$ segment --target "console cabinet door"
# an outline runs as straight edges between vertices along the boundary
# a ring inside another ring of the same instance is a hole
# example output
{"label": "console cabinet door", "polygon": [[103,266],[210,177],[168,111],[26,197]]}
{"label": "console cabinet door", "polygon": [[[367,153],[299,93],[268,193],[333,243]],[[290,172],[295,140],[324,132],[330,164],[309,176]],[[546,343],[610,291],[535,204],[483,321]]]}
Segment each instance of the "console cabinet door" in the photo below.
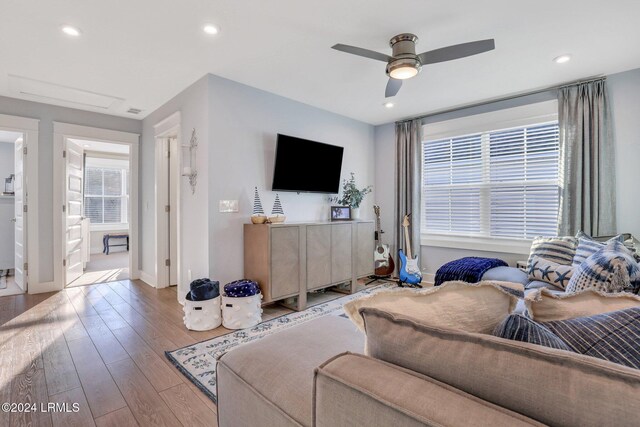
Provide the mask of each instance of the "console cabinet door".
{"label": "console cabinet door", "polygon": [[331,283],[335,283],[352,280],[352,224],[338,224],[336,225],[331,225]]}
{"label": "console cabinet door", "polygon": [[331,225],[310,225],[306,227],[307,233],[306,237],[307,251],[307,289],[311,290],[322,286],[331,283]]}
{"label": "console cabinet door", "polygon": [[271,227],[271,298],[275,299],[286,296],[299,293],[300,279],[300,258],[299,227],[294,226],[290,227]]}
{"label": "console cabinet door", "polygon": [[374,237],[374,223],[358,223],[357,226],[356,259],[356,276],[361,277],[367,275],[372,275],[374,272],[374,249],[375,244]]}

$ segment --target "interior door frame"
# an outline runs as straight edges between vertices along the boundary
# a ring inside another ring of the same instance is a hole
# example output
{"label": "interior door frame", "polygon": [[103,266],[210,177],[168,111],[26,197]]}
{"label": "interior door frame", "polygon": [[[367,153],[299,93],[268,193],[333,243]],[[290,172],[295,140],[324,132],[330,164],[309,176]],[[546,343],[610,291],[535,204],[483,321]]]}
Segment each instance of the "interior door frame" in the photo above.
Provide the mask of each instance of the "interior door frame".
{"label": "interior door frame", "polygon": [[[179,287],[181,278],[181,235],[180,230],[181,218],[180,199],[181,201],[180,190],[181,184],[180,180],[181,152],[181,113],[177,111],[154,125],[155,151],[155,198],[156,202],[155,217],[155,240],[156,244],[155,257],[155,277],[148,278],[151,285],[157,288],[164,288],[169,286],[169,272],[164,263],[166,259],[170,259],[169,243],[170,239],[170,225],[168,215],[165,214],[165,206],[169,205],[171,210],[175,215],[175,237],[176,259],[171,261],[176,269],[177,283]],[[175,188],[174,200],[169,200],[168,193],[168,184],[171,179]],[[174,167],[170,172],[166,155],[168,148],[171,153],[171,162]],[[175,145],[166,146],[166,140],[175,138]]]}
{"label": "interior door frame", "polygon": [[23,156],[24,181],[23,183],[24,199],[28,208],[25,214],[26,219],[23,223],[24,227],[26,249],[25,254],[28,267],[25,277],[24,292],[34,293],[42,292],[39,279],[38,226],[38,201],[38,164],[39,120],[24,117],[0,114],[0,129],[23,134],[23,146],[27,148],[27,154]]}
{"label": "interior door frame", "polygon": [[65,186],[66,160],[63,156],[67,139],[79,139],[127,145],[129,146],[130,179],[129,219],[129,229],[130,239],[129,258],[130,280],[135,280],[139,278],[139,219],[138,211],[139,171],[139,144],[140,134],[57,122],[53,122],[54,131],[53,158],[54,169],[53,180],[53,210],[54,270],[54,290],[63,290],[66,285],[66,270],[63,264],[66,244],[64,240],[65,220],[63,209],[65,202]]}

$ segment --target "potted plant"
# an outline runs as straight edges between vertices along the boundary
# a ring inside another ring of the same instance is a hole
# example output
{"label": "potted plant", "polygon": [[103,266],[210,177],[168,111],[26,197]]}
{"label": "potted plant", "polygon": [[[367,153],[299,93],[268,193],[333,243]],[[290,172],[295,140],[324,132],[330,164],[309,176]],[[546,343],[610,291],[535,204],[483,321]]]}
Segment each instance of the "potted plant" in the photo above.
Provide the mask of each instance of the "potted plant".
{"label": "potted plant", "polygon": [[359,209],[365,195],[371,193],[373,187],[370,185],[359,190],[356,185],[354,173],[352,172],[349,180],[343,180],[342,196],[338,201],[339,204],[343,206],[349,206],[351,209],[353,219],[358,219],[360,214]]}

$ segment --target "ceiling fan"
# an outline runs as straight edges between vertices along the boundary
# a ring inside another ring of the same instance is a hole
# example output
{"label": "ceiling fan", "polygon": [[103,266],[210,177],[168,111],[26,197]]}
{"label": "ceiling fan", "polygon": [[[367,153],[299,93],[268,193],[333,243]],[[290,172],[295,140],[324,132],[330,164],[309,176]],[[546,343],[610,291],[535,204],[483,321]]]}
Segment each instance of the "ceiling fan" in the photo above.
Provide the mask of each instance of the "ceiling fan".
{"label": "ceiling fan", "polygon": [[404,33],[394,36],[390,41],[392,52],[391,56],[371,50],[343,44],[337,44],[331,47],[336,50],[376,60],[387,62],[386,74],[390,77],[385,90],[385,98],[396,96],[402,85],[402,80],[408,79],[415,76],[420,72],[423,65],[438,63],[466,57],[489,51],[495,48],[494,39],[481,40],[450,46],[429,51],[420,54],[416,54],[415,46],[418,40],[416,34]]}

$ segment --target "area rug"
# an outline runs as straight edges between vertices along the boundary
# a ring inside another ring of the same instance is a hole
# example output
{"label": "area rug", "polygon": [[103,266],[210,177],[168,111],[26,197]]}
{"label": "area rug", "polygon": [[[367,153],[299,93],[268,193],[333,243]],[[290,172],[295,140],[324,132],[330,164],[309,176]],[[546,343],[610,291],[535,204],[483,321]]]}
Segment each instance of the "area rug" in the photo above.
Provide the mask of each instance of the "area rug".
{"label": "area rug", "polygon": [[165,352],[167,358],[191,381],[210,398],[217,403],[216,388],[216,370],[217,360],[227,352],[237,347],[260,339],[272,334],[320,317],[328,315],[346,316],[343,309],[343,305],[351,300],[394,287],[390,283],[367,288],[354,294],[345,296],[340,298],[313,306],[305,310],[284,315],[259,324],[251,328],[236,331],[211,339],[175,350]]}

